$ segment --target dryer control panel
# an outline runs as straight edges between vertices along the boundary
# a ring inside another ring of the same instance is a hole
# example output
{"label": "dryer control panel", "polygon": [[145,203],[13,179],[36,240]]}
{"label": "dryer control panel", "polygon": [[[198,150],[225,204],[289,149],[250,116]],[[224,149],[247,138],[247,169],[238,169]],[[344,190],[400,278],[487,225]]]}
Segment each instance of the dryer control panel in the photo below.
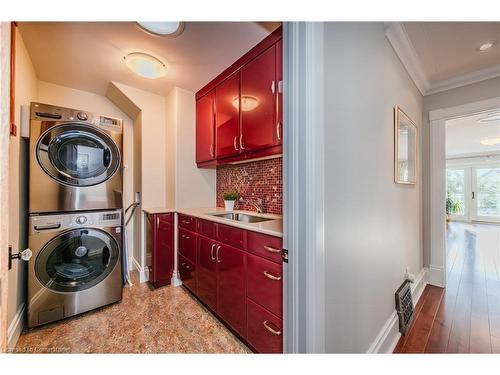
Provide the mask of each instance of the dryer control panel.
{"label": "dryer control panel", "polygon": [[82,212],[67,214],[55,214],[33,215],[29,217],[30,230],[30,234],[51,231],[59,231],[67,229],[71,229],[77,227],[95,227],[100,228],[121,227],[122,223],[121,217],[122,213],[121,210],[114,210],[112,211],[90,212]]}

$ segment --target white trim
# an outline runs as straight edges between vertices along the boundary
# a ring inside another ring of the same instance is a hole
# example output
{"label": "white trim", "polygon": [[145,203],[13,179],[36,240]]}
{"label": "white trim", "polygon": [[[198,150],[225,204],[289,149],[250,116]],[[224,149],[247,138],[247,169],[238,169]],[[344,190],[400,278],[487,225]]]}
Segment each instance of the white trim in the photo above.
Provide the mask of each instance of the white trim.
{"label": "white trim", "polygon": [[500,108],[500,97],[496,97],[489,99],[485,100],[447,108],[434,110],[429,112],[429,121],[448,120],[453,118],[476,114],[484,112],[488,112]]}
{"label": "white trim", "polygon": [[441,287],[445,287],[446,281],[446,275],[445,268],[440,266],[435,266],[431,264],[429,267],[429,284]]}
{"label": "white trim", "polygon": [[324,162],[323,146],[324,128],[324,96],[323,83],[324,79],[323,60],[324,23],[319,22],[285,22],[283,31],[284,53],[284,117],[285,126],[283,162],[284,166],[284,246],[289,252],[289,263],[284,265],[284,353],[312,352],[319,353],[325,351],[325,289],[324,207],[324,189],[323,184]]}
{"label": "white trim", "polygon": [[26,308],[26,304],[24,302],[18,309],[15,315],[8,328],[8,349],[14,349],[21,334],[24,327],[24,317]]}
{"label": "white trim", "polygon": [[500,64],[494,66],[476,71],[469,73],[456,77],[445,80],[439,81],[430,85],[428,89],[425,93],[425,95],[430,95],[436,93],[446,91],[455,88],[464,86],[486,80],[498,77],[500,76]]}
{"label": "white trim", "polygon": [[391,44],[396,54],[399,58],[413,81],[423,96],[429,90],[430,84],[424,71],[420,63],[420,61],[402,23],[398,22],[391,22],[386,24],[385,33],[387,38]]}
{"label": "white trim", "polygon": [[385,24],[385,33],[394,50],[413,81],[423,96],[429,95],[468,85],[474,83],[498,77],[500,76],[500,64],[452,78],[431,83],[426,74],[416,51],[408,36],[403,24],[400,22],[390,22]]}
{"label": "white trim", "polygon": [[135,269],[139,272],[139,282],[142,283],[149,281],[149,270],[147,266],[143,267],[142,268],[138,261],[137,261],[134,256],[133,261],[133,265]]}
{"label": "white trim", "polygon": [[[399,322],[396,310],[394,310],[386,321],[381,330],[369,348],[367,353],[392,353],[394,350],[401,336],[399,329]],[[423,268],[412,285],[411,290],[414,307],[416,305],[422,295],[424,289],[427,284],[428,270]]]}

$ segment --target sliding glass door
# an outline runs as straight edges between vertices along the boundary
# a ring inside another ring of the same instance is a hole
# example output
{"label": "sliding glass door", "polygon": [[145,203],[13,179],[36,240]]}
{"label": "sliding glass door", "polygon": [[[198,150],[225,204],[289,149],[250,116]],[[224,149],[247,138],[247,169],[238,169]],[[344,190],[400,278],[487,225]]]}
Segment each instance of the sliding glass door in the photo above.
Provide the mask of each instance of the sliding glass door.
{"label": "sliding glass door", "polygon": [[448,168],[446,172],[447,198],[447,212],[450,216],[452,220],[469,221],[469,202],[470,170],[469,168]]}

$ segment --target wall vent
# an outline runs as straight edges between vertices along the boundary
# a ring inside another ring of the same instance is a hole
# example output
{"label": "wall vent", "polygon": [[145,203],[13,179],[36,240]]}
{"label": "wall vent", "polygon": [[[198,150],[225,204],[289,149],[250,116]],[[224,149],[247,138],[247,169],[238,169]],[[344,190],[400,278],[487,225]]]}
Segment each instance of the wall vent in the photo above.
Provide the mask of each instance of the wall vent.
{"label": "wall vent", "polygon": [[395,293],[396,309],[399,319],[399,330],[402,335],[406,335],[405,334],[412,321],[413,317],[413,304],[411,292],[411,282],[408,280],[406,280]]}

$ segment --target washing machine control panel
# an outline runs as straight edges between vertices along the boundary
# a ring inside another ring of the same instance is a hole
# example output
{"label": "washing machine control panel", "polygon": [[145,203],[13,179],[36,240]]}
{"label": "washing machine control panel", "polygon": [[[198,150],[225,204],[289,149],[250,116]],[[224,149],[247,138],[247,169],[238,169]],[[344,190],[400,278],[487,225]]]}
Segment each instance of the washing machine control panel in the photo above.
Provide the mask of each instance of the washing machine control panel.
{"label": "washing machine control panel", "polygon": [[69,214],[36,215],[30,216],[30,234],[51,231],[59,231],[67,229],[82,227],[121,227],[121,213],[120,209],[115,211],[92,212]]}

